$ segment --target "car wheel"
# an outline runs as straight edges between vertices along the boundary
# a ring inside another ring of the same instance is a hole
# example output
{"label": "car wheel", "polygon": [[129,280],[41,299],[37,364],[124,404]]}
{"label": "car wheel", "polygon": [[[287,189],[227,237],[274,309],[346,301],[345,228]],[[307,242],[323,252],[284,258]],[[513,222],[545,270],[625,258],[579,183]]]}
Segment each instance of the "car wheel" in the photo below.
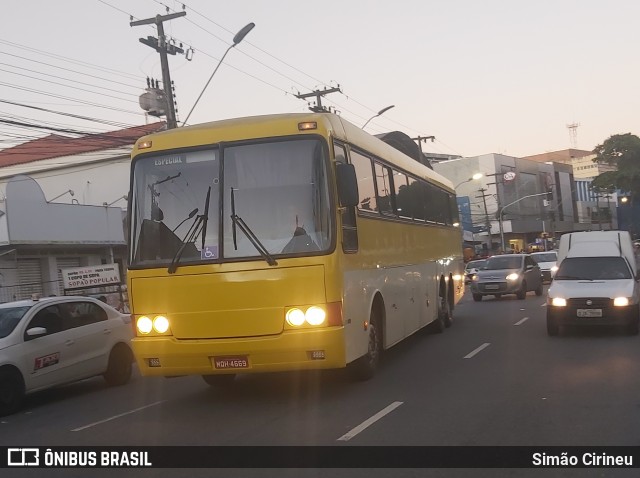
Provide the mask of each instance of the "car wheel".
{"label": "car wheel", "polygon": [[203,380],[210,386],[215,387],[228,387],[232,385],[235,380],[235,374],[224,374],[222,375],[202,375]]}
{"label": "car wheel", "polygon": [[527,290],[527,285],[525,281],[523,281],[520,289],[516,294],[518,299],[520,300],[524,300],[526,298]]}
{"label": "car wheel", "polygon": [[547,316],[547,332],[549,336],[557,336],[559,333],[559,326],[557,322],[548,315]]}
{"label": "car wheel", "polygon": [[363,381],[371,378],[376,372],[379,365],[381,352],[382,352],[381,320],[377,311],[373,309],[368,327],[368,350],[366,354],[355,361],[350,368],[350,373],[355,380]]}
{"label": "car wheel", "polygon": [[536,287],[535,294],[537,296],[542,296],[543,292],[543,285],[542,281],[541,281],[538,287],[537,289]]}
{"label": "car wheel", "polygon": [[482,294],[474,294],[476,293],[472,294],[473,300],[477,302],[482,301]]}
{"label": "car wheel", "polygon": [[25,392],[23,379],[19,372],[15,370],[2,370],[0,373],[0,416],[8,415],[17,411],[21,407]]}
{"label": "car wheel", "polygon": [[104,375],[105,380],[109,386],[118,386],[126,384],[130,379],[132,372],[133,355],[129,347],[121,343],[115,346],[110,353],[107,370]]}

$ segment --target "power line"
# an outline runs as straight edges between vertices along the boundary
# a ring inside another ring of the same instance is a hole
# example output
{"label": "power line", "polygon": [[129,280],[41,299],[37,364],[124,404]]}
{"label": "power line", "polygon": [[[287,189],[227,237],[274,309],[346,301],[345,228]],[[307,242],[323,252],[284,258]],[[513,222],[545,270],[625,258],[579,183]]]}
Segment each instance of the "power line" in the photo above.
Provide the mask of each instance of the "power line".
{"label": "power line", "polygon": [[12,46],[21,49],[37,53],[46,56],[54,58],[78,65],[108,73],[140,81],[141,77],[129,73],[82,61],[69,58],[61,55],[55,54],[9,41],[0,38],[0,43]]}
{"label": "power line", "polygon": [[21,103],[0,99],[0,103],[8,104],[49,113],[59,115],[70,117],[77,119],[109,125],[118,127],[123,128],[127,128],[136,126],[132,124],[112,121],[89,117],[75,114],[57,111],[35,106],[28,105]]}
{"label": "power line", "polygon": [[[32,79],[38,81],[45,82],[49,84],[60,86],[67,88],[72,88],[75,90],[83,91],[89,93],[99,95],[102,97],[107,97],[131,103],[131,102],[138,103],[132,100],[120,97],[86,89],[71,85],[65,85],[65,84],[36,77],[21,73],[14,72],[4,69],[0,69],[0,71],[23,77]],[[124,94],[138,98],[137,97],[138,95],[127,93],[122,93]],[[82,85],[87,83],[75,82]],[[96,86],[94,85],[88,85],[91,86]],[[118,91],[116,90],[110,90],[113,91]]]}
{"label": "power line", "polygon": [[78,103],[85,104],[90,106],[94,106],[114,111],[122,112],[130,114],[141,115],[142,113],[135,111],[126,110],[109,106],[82,100],[64,96],[60,95],[53,94],[30,88],[27,88],[9,84],[8,83],[0,82],[0,85],[6,87],[48,96],[67,100]]}

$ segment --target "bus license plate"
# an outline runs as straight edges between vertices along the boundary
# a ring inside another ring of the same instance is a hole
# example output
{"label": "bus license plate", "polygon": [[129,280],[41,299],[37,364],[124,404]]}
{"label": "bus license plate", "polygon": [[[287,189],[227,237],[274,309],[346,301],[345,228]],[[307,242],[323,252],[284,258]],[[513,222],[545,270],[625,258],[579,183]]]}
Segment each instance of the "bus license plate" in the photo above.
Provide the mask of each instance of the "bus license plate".
{"label": "bus license plate", "polygon": [[577,309],[577,317],[586,318],[602,317],[602,309]]}
{"label": "bus license plate", "polygon": [[247,356],[228,356],[224,357],[213,357],[213,361],[215,369],[229,369],[248,368],[248,360]]}

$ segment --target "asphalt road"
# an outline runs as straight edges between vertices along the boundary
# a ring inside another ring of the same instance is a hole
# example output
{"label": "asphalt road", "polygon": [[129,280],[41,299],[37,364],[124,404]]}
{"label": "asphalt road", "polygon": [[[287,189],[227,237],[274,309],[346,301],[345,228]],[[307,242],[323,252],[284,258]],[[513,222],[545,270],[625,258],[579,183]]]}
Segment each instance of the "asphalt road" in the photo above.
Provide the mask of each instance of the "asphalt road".
{"label": "asphalt road", "polygon": [[[615,329],[592,329],[575,331],[560,337],[546,336],[544,297],[529,293],[524,301],[511,296],[474,303],[468,294],[455,309],[453,326],[437,336],[419,333],[385,353],[379,374],[370,381],[352,383],[344,371],[300,374],[292,373],[240,377],[231,389],[212,389],[198,377],[162,378],[135,377],[128,386],[107,388],[100,377],[30,396],[23,411],[0,420],[0,444],[7,446],[33,446],[254,445],[320,445],[339,446],[362,445],[492,445],[559,446],[640,445],[640,396],[640,339]],[[216,474],[201,472],[206,476],[480,476],[477,470],[391,470],[361,470],[225,470]],[[548,471],[550,476],[586,476],[586,470],[499,470],[484,470],[485,476],[538,476]],[[192,470],[137,470],[139,476],[200,476]],[[600,470],[589,476],[633,476],[629,470]],[[61,476],[87,476],[76,470],[57,470]],[[110,470],[91,470],[108,476]]]}

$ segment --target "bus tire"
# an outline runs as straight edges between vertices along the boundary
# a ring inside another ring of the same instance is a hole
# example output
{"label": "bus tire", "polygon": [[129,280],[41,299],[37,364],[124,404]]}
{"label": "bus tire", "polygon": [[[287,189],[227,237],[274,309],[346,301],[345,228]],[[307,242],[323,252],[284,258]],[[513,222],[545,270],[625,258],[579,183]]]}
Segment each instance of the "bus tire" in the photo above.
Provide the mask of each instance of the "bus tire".
{"label": "bus tire", "polygon": [[222,375],[202,375],[203,380],[211,387],[228,387],[232,385],[235,379],[235,374],[226,374]]}
{"label": "bus tire", "polygon": [[453,278],[452,274],[449,274],[449,284],[447,289],[446,304],[447,305],[445,319],[445,325],[448,329],[453,323],[453,311],[455,306],[454,293]]}
{"label": "bus tire", "polygon": [[380,360],[380,356],[382,351],[382,331],[381,327],[382,321],[379,306],[375,306],[371,313],[368,329],[368,350],[366,354],[355,361],[350,368],[350,372],[353,379],[360,381],[368,380],[374,376],[378,368]]}
{"label": "bus tire", "polygon": [[441,312],[441,305],[438,309],[436,319],[427,326],[428,332],[432,334],[439,334],[443,333],[446,327],[442,311]]}
{"label": "bus tire", "polygon": [[9,368],[0,370],[0,416],[3,416],[11,414],[19,410],[22,404],[25,393],[25,388],[23,378],[18,370]]}

